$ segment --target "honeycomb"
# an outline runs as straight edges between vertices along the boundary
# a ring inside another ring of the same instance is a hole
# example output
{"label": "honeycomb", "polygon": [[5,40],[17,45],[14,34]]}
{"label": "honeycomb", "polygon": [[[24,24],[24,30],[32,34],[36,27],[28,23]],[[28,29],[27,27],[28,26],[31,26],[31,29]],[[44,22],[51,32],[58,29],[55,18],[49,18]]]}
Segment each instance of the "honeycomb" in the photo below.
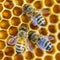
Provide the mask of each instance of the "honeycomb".
{"label": "honeycomb", "polygon": [[[0,60],[60,60],[60,0],[0,0]],[[51,42],[53,46],[53,50],[48,52],[49,51],[46,51],[42,50],[37,47],[36,46],[33,52],[27,51],[25,51],[25,53],[21,55],[17,54],[16,54],[15,50],[15,46],[10,46],[7,44],[8,38],[10,35],[16,36],[18,32],[18,28],[22,26],[25,26],[29,28],[30,30],[34,30],[37,31],[42,34],[45,35],[53,36],[54,38]],[[23,14],[23,9],[22,9],[24,4],[31,4],[32,6],[33,7],[40,12],[41,12],[44,17],[46,21],[46,25],[44,26],[39,28],[38,26],[33,26],[33,25],[31,21],[26,14]]]}

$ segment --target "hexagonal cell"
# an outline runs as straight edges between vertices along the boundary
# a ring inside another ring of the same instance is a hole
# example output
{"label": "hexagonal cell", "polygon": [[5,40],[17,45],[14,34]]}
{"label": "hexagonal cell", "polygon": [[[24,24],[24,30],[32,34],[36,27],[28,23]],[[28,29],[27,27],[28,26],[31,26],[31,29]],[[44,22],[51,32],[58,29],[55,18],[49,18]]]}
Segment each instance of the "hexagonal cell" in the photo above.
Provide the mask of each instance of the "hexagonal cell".
{"label": "hexagonal cell", "polygon": [[10,9],[12,9],[14,6],[13,1],[9,0],[6,0],[4,3],[4,7]]}
{"label": "hexagonal cell", "polygon": [[12,17],[11,19],[11,23],[12,25],[17,26],[21,23],[20,18],[16,17]]}
{"label": "hexagonal cell", "polygon": [[26,0],[27,3],[31,3],[35,0]]}
{"label": "hexagonal cell", "polygon": [[43,8],[42,11],[42,15],[48,17],[46,16],[50,15],[50,9],[48,8]]}
{"label": "hexagonal cell", "polygon": [[60,6],[56,4],[55,6],[54,4],[53,11],[56,13],[60,13]]}
{"label": "hexagonal cell", "polygon": [[39,49],[41,48],[36,48],[35,53],[36,56],[38,57],[42,57],[44,53],[43,50]]}
{"label": "hexagonal cell", "polygon": [[28,23],[30,21],[29,17],[25,14],[24,13],[21,17],[23,22],[26,23]]}
{"label": "hexagonal cell", "polygon": [[3,2],[5,0],[0,0],[0,2]]}
{"label": "hexagonal cell", "polygon": [[60,51],[60,42],[56,44],[58,45],[56,46],[59,51]]}
{"label": "hexagonal cell", "polygon": [[0,27],[3,29],[8,29],[9,25],[9,21],[7,20],[2,20],[0,23]]}
{"label": "hexagonal cell", "polygon": [[30,25],[29,25],[32,30],[36,30],[40,27],[37,26],[34,26],[32,22],[31,21]]}
{"label": "hexagonal cell", "polygon": [[60,41],[60,31],[57,36]]}
{"label": "hexagonal cell", "polygon": [[34,3],[34,7],[37,9],[41,9],[42,7],[42,1],[35,1]]}
{"label": "hexagonal cell", "polygon": [[60,60],[60,52],[58,54],[57,52],[55,56],[56,60]]}
{"label": "hexagonal cell", "polygon": [[11,18],[12,14],[11,16],[11,11],[7,10],[4,10],[2,13],[2,17],[7,19]]}
{"label": "hexagonal cell", "polygon": [[4,60],[12,60],[12,58],[10,57],[4,57]]}
{"label": "hexagonal cell", "polygon": [[4,51],[5,51],[5,55],[10,56],[12,56],[14,53],[14,49],[11,47],[6,47]]}
{"label": "hexagonal cell", "polygon": [[0,49],[4,49],[5,47],[5,42],[0,40]]}
{"label": "hexagonal cell", "polygon": [[49,16],[51,17],[48,19],[50,19],[50,23],[57,23],[58,21],[58,16],[53,14]]}
{"label": "hexagonal cell", "polygon": [[19,16],[22,14],[22,8],[18,7],[14,7],[13,12],[14,15]]}
{"label": "hexagonal cell", "polygon": [[4,55],[3,56],[3,51],[0,51],[0,59],[2,59]]}
{"label": "hexagonal cell", "polygon": [[60,3],[60,0],[56,0],[57,3]]}
{"label": "hexagonal cell", "polygon": [[44,60],[53,60],[53,57],[48,55],[47,54],[44,58]]}
{"label": "hexagonal cell", "polygon": [[6,39],[8,35],[7,33],[8,32],[4,30],[0,30],[0,39]]}
{"label": "hexagonal cell", "polygon": [[54,33],[56,33],[56,29],[55,25],[52,25],[52,24],[48,26],[48,28],[49,32]]}
{"label": "hexagonal cell", "polygon": [[34,58],[34,54],[32,52],[28,51],[26,51],[25,56],[26,59],[30,60]]}
{"label": "hexagonal cell", "polygon": [[8,31],[10,35],[16,36],[18,32],[18,31],[17,27],[12,26],[8,29],[10,30]]}
{"label": "hexagonal cell", "polygon": [[39,31],[40,34],[47,35],[48,33],[47,29],[45,28],[40,28]]}
{"label": "hexagonal cell", "polygon": [[24,0],[15,0],[15,2],[18,6],[22,6],[24,4]]}
{"label": "hexagonal cell", "polygon": [[1,3],[0,6],[0,13],[3,9],[3,7]]}
{"label": "hexagonal cell", "polygon": [[24,60],[23,55],[17,54],[14,56],[14,60]]}
{"label": "hexagonal cell", "polygon": [[51,7],[53,5],[54,1],[52,0],[45,0],[44,2],[46,6]]}

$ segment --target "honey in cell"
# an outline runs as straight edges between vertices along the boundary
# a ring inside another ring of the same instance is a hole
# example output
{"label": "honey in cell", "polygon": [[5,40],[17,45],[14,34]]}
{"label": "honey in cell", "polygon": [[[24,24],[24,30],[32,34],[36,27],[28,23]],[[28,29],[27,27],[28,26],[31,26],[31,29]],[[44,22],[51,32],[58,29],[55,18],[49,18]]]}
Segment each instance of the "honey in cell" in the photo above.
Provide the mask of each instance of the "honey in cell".
{"label": "honey in cell", "polygon": [[16,36],[17,35],[18,31],[17,27],[15,27],[11,26],[8,31],[10,35]]}
{"label": "honey in cell", "polygon": [[6,0],[4,4],[4,7],[8,9],[12,9],[14,5],[12,1],[8,0]]}
{"label": "honey in cell", "polygon": [[2,13],[2,17],[7,19],[11,18],[12,14],[11,16],[11,11],[7,10],[4,10]]}
{"label": "honey in cell", "polygon": [[22,14],[22,8],[16,7],[14,7],[13,12],[14,15],[19,16]]}
{"label": "honey in cell", "polygon": [[0,23],[0,27],[3,29],[8,29],[9,25],[10,25],[8,21],[9,20],[2,20]]}
{"label": "honey in cell", "polygon": [[6,39],[8,35],[7,33],[8,32],[4,30],[0,30],[0,39]]}
{"label": "honey in cell", "polygon": [[5,51],[5,55],[10,56],[12,56],[14,53],[14,49],[11,47],[6,47],[4,51]]}
{"label": "honey in cell", "polygon": [[0,40],[0,49],[4,49],[5,47],[5,42]]}
{"label": "honey in cell", "polygon": [[19,18],[17,17],[12,17],[11,20],[11,24],[15,26],[18,26],[21,22]]}

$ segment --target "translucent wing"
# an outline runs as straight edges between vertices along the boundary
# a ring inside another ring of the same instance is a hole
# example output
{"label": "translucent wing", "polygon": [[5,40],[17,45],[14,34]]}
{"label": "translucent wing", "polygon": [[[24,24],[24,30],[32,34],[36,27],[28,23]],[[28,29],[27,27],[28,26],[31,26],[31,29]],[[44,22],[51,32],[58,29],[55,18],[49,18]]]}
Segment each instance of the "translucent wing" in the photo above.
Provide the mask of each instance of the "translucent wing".
{"label": "translucent wing", "polygon": [[54,37],[52,36],[48,36],[48,38],[50,41],[54,40]]}
{"label": "translucent wing", "polygon": [[13,37],[9,37],[8,44],[10,45],[14,45],[16,43],[17,39],[17,37],[15,36],[11,36]]}
{"label": "translucent wing", "polygon": [[33,50],[35,46],[32,42],[28,40],[27,43],[27,50],[33,52]]}

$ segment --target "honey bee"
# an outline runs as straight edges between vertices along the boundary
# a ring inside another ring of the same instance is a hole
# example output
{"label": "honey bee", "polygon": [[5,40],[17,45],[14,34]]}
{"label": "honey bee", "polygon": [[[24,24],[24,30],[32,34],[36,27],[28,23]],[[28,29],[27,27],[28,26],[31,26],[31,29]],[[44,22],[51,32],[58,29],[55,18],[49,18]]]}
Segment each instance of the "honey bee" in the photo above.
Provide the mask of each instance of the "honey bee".
{"label": "honey bee", "polygon": [[46,22],[42,15],[41,14],[37,14],[32,18],[32,22],[34,26],[38,25],[41,26],[45,26]]}
{"label": "honey bee", "polygon": [[29,40],[34,42],[39,48],[47,51],[51,51],[52,49],[52,44],[51,43],[46,37],[42,36],[38,37],[39,36],[35,33],[34,32],[30,33],[28,38]]}
{"label": "honey bee", "polygon": [[28,15],[30,17],[34,16],[36,14],[35,10],[31,5],[27,4],[26,3],[23,7],[24,13]]}
{"label": "honey bee", "polygon": [[31,8],[31,5],[27,4],[25,4],[23,10],[24,8],[24,13],[26,13],[29,17],[29,19],[30,17],[34,26],[38,25],[41,26],[45,26],[46,23],[44,17],[41,15],[43,14],[41,14],[36,11],[35,10],[32,6]]}

